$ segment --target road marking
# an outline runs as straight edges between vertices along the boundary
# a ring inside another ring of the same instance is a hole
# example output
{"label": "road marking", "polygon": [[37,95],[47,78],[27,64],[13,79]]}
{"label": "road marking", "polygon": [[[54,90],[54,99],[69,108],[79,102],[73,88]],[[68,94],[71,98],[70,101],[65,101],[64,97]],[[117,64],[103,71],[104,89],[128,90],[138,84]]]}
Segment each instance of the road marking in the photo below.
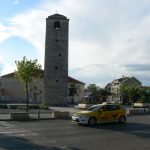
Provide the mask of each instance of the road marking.
{"label": "road marking", "polygon": [[131,132],[139,133],[143,133],[150,134],[150,131],[133,131]]}
{"label": "road marking", "polygon": [[30,131],[32,130],[22,128],[18,128],[14,125],[4,121],[0,121],[0,134],[17,136],[37,136],[38,134],[34,132]]}
{"label": "road marking", "polygon": [[16,131],[0,131],[0,134],[6,134],[19,133],[26,133],[26,131],[20,130]]}
{"label": "road marking", "polygon": [[0,126],[7,127],[13,127],[15,126],[9,123],[4,121],[0,121]]}

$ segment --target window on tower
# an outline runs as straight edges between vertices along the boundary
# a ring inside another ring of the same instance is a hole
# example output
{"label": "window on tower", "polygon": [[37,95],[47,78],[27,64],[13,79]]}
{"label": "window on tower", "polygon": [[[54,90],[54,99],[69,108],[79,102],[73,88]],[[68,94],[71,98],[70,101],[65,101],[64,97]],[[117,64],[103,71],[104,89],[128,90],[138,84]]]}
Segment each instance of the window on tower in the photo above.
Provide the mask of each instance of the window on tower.
{"label": "window on tower", "polygon": [[60,29],[60,24],[57,20],[54,24],[54,29]]}

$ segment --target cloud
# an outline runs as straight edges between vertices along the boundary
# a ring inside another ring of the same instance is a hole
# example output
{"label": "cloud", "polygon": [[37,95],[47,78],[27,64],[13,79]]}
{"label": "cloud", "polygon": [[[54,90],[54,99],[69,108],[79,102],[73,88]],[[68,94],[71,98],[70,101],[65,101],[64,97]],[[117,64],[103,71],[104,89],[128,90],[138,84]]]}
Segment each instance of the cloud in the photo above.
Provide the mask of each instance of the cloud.
{"label": "cloud", "polygon": [[0,77],[1,75],[3,66],[0,62]]}
{"label": "cloud", "polygon": [[36,47],[38,51],[44,51],[44,47],[45,41],[44,43],[45,38],[45,34],[44,36],[45,30],[45,23],[44,25],[45,17],[45,11],[39,10],[40,11],[30,10],[29,12],[16,15],[16,16],[10,19],[11,26],[13,30],[13,35],[23,38],[31,43]]}
{"label": "cloud", "polygon": [[129,76],[134,76],[138,78],[143,84],[144,85],[150,85],[150,64],[140,64],[136,63],[138,64],[128,64],[124,65],[124,67]]}
{"label": "cloud", "polygon": [[19,2],[19,0],[15,0],[14,3],[14,5],[17,5]]}
{"label": "cloud", "polygon": [[14,71],[14,62],[8,63],[7,62],[7,61],[4,56],[0,54],[0,76],[6,74],[7,74]]}
{"label": "cloud", "polygon": [[45,43],[45,19],[47,16],[56,12],[66,15],[70,19],[69,36],[69,66],[70,74],[88,83],[93,82],[103,85],[113,79],[117,78],[122,75],[137,76],[141,78],[145,78],[144,83],[147,83],[150,72],[149,73],[148,68],[150,57],[150,32],[149,28],[150,24],[150,1],[144,0],[134,0],[130,1],[124,0],[103,0],[99,1],[95,0],[67,0],[49,1],[43,0],[42,4],[35,8],[31,8],[9,19],[9,25],[5,26],[0,23],[0,33],[5,36],[0,37],[0,42],[10,37],[15,36],[23,38],[31,43],[35,47],[36,47],[39,53],[40,62],[44,62],[43,58]]}
{"label": "cloud", "polygon": [[150,72],[150,64],[128,64],[124,66],[129,70],[134,71],[141,71],[139,72],[143,71],[141,72],[145,71],[148,72],[146,71]]}
{"label": "cloud", "polygon": [[0,22],[0,36],[1,34],[0,39],[0,43],[6,40],[12,36],[11,29],[8,27],[2,24],[2,22]]}
{"label": "cloud", "polygon": [[1,74],[3,64],[0,63],[0,76]]}
{"label": "cloud", "polygon": [[4,65],[2,62],[3,62],[3,57],[4,56],[0,55],[0,76],[1,76],[3,71]]}
{"label": "cloud", "polygon": [[[75,77],[88,84],[92,83],[96,83],[101,87],[105,87],[106,85],[107,84],[116,78],[119,78],[126,73],[124,69],[121,65],[113,64],[93,64],[85,66],[78,68],[77,68],[70,70],[70,74]],[[120,71],[118,71],[119,69],[120,67]]]}
{"label": "cloud", "polygon": [[149,77],[150,71],[149,66],[140,64],[139,65],[135,64],[136,65],[128,64],[90,64],[92,65],[85,66],[78,68],[72,69],[70,70],[70,74],[76,78],[88,84],[95,83],[101,87],[105,87],[107,84],[111,82],[115,79],[120,78],[123,76],[135,77],[143,83],[145,83],[142,85],[149,85],[150,83],[150,75]]}

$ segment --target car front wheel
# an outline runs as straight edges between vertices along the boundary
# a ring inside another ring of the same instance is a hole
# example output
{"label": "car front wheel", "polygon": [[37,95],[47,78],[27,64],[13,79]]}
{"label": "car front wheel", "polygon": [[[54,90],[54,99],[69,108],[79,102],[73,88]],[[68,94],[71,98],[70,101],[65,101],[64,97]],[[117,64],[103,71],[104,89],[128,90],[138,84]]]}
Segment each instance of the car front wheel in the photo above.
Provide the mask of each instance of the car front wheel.
{"label": "car front wheel", "polygon": [[92,126],[96,125],[97,121],[95,117],[90,117],[88,121],[88,125],[91,126]]}
{"label": "car front wheel", "polygon": [[126,117],[124,116],[120,116],[119,120],[120,121],[118,122],[122,124],[126,122]]}

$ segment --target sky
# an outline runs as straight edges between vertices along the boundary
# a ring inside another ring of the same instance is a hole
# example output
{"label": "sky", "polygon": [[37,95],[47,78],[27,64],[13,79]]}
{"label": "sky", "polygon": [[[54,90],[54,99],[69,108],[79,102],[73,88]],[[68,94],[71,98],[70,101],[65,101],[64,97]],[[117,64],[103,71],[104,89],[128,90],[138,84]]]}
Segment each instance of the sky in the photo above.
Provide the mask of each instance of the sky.
{"label": "sky", "polygon": [[38,62],[44,67],[44,63],[46,19],[49,16],[58,13],[66,16],[69,20],[69,75],[74,78],[79,80],[87,84],[95,84],[101,87],[105,87],[107,83],[111,82],[115,79],[123,77],[121,76],[136,77],[145,86],[150,86],[150,0],[0,0],[0,75],[2,75],[13,72],[16,68],[15,61],[22,60],[23,56],[25,56],[29,59],[38,59]]}

